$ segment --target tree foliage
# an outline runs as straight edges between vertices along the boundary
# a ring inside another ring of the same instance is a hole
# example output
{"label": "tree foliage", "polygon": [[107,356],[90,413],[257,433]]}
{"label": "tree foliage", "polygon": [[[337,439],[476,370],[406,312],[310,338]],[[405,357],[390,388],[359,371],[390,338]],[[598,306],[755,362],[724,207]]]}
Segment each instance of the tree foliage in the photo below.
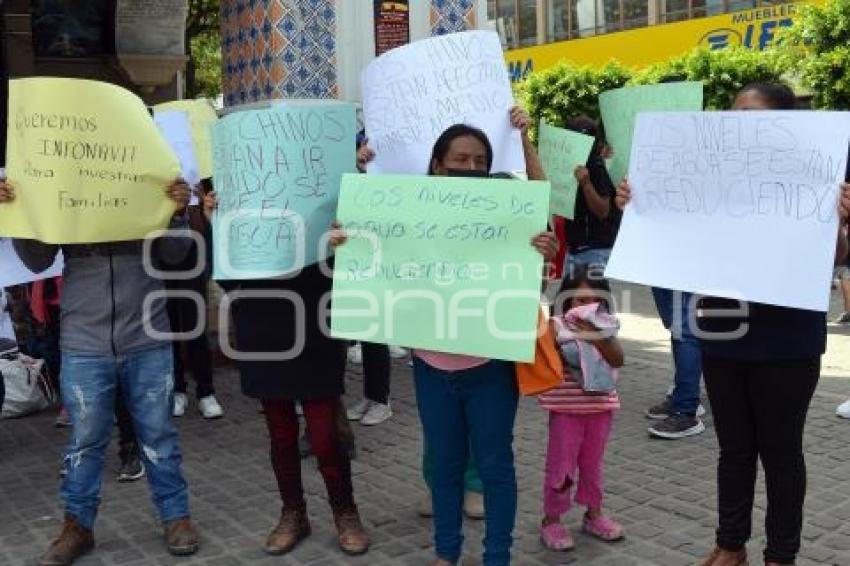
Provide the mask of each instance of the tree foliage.
{"label": "tree foliage", "polygon": [[774,51],[756,51],[741,47],[722,50],[698,49],[679,57],[649,67],[639,72],[633,78],[630,84],[652,84],[674,81],[696,81],[704,83],[705,108],[713,110],[724,110],[730,108],[738,91],[748,83],[780,81],[787,69],[786,60]]}
{"label": "tree foliage", "polygon": [[518,88],[518,95],[535,121],[535,125],[541,118],[556,126],[564,126],[569,118],[579,115],[587,115],[594,118],[599,118],[598,97],[602,92],[621,87],[627,83],[632,75],[630,70],[618,63],[612,62],[601,68],[586,66],[577,67],[565,61],[553,67],[543,71],[531,74]]}
{"label": "tree foliage", "polygon": [[812,104],[815,108],[845,110],[850,109],[850,0],[831,0],[822,5],[805,7],[784,43],[784,51],[790,63],[799,74],[805,87],[812,92]]}
{"label": "tree foliage", "polygon": [[192,98],[202,96],[215,99],[221,92],[222,86],[222,64],[219,11],[220,2],[216,0],[189,0],[189,13],[187,18],[186,33],[187,54],[189,58],[186,74],[186,98]]}
{"label": "tree foliage", "polygon": [[738,91],[748,83],[780,80],[788,67],[788,60],[778,53],[769,51],[753,51],[742,47],[724,50],[697,49],[692,52],[638,71],[623,66],[614,61],[604,67],[576,66],[568,62],[562,62],[554,67],[532,74],[516,88],[517,94],[536,122],[542,119],[555,126],[563,126],[569,118],[584,115],[599,119],[598,95],[606,91],[628,85],[641,85],[675,81],[698,81],[704,83],[706,107],[710,109],[728,109]]}

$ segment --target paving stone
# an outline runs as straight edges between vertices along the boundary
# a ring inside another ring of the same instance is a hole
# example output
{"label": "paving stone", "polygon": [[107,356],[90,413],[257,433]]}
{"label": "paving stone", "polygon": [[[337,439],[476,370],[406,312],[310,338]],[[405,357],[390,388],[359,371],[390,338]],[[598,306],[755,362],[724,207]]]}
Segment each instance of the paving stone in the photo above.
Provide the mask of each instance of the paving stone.
{"label": "paving stone", "polygon": [[[287,557],[267,557],[260,547],[279,517],[280,503],[268,459],[268,436],[256,402],[241,396],[235,370],[216,370],[216,387],[227,416],[219,421],[205,421],[192,411],[177,421],[194,514],[204,545],[195,557],[175,558],[167,554],[145,482],[119,484],[115,479],[117,442],[109,448],[96,534],[98,545],[94,553],[78,562],[78,566],[151,565],[176,566],[258,564],[278,565],[421,566],[433,560],[430,523],[416,515],[419,500],[426,495],[420,474],[421,439],[410,370],[403,362],[394,363],[392,385],[393,419],[377,428],[354,425],[359,457],[353,464],[355,495],[373,539],[373,551],[362,557],[347,557],[339,551],[322,481],[313,458],[302,463],[313,535]],[[669,339],[654,314],[647,291],[634,289],[635,313],[623,316],[623,338],[628,360],[619,385],[624,410],[617,414],[606,458],[606,509],[624,524],[628,538],[621,544],[605,544],[579,533],[583,509],[573,509],[564,520],[576,537],[576,550],[569,553],[547,552],[540,543],[538,531],[542,508],[541,494],[546,446],[546,416],[533,399],[522,399],[517,419],[515,450],[520,489],[513,564],[523,566],[585,565],[592,566],[691,566],[712,547],[716,522],[715,473],[717,446],[710,415],[704,419],[709,431],[698,437],[676,442],[657,442],[648,437],[644,408],[659,401],[670,381]],[[803,545],[798,565],[850,566],[850,424],[834,417],[834,408],[850,394],[850,329],[830,326],[830,348],[824,362],[824,374],[810,409],[806,439],[809,482]],[[60,528],[63,513],[59,503],[57,470],[68,432],[53,428],[53,414],[44,414],[0,423],[0,565],[30,566]],[[479,565],[484,524],[465,521],[465,565]],[[760,476],[750,553],[756,562],[763,545],[764,485]],[[348,404],[356,401],[362,389],[362,368],[354,367],[348,371]]]}

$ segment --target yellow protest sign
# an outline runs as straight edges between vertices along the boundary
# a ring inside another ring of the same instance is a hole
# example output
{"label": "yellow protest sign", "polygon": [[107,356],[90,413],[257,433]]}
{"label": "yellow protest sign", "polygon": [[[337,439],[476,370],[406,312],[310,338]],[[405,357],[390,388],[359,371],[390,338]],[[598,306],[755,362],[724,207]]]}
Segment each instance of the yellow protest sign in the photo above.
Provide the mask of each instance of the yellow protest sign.
{"label": "yellow protest sign", "polygon": [[187,112],[191,128],[194,147],[202,179],[213,177],[212,149],[210,127],[216,123],[218,118],[215,109],[210,101],[206,99],[196,99],[167,102],[154,106],[154,111],[182,111]]}
{"label": "yellow protest sign", "polygon": [[174,211],[174,205],[164,193],[165,187],[181,173],[178,160],[158,131],[143,102],[129,91],[110,84],[84,80],[40,77],[10,80],[7,140],[7,177],[16,189],[16,200],[0,207],[0,236],[37,239],[49,243],[91,243],[140,239],[154,230],[164,228]]}

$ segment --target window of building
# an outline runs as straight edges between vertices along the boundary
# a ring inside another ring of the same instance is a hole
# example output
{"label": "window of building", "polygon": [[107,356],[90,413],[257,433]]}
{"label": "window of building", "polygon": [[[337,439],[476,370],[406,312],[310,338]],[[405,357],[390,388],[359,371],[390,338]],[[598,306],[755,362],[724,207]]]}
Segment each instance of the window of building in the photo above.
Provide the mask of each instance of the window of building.
{"label": "window of building", "polygon": [[622,17],[620,29],[630,29],[646,27],[649,23],[648,16],[648,11],[649,5],[647,0],[620,0]]}
{"label": "window of building", "polygon": [[65,57],[94,57],[101,56],[114,52],[114,44],[113,33],[114,1],[106,0],[33,0],[31,4],[34,50],[37,56]]}
{"label": "window of building", "polygon": [[[551,42],[575,38],[579,35],[578,13],[576,0],[547,0],[547,41]],[[595,14],[590,20],[595,22]],[[596,27],[594,23],[592,27]]]}
{"label": "window of building", "polygon": [[537,0],[519,0],[518,13],[519,18],[518,32],[519,30],[518,38],[520,45],[524,46],[537,45]]}
{"label": "window of building", "polygon": [[511,48],[523,46],[535,45],[537,41],[537,0],[488,0],[488,18],[497,21],[497,26],[503,34],[506,43]]}

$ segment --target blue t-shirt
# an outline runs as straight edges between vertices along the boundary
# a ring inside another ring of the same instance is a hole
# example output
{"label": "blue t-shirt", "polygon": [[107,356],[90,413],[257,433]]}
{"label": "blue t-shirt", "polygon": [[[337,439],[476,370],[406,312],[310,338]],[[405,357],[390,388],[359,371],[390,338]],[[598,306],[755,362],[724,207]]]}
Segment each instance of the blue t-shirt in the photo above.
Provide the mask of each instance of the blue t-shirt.
{"label": "blue t-shirt", "polygon": [[734,340],[700,340],[704,354],[713,357],[754,361],[799,360],[819,357],[825,352],[827,339],[826,313],[757,303],[749,303],[749,316],[732,318],[706,317],[704,311],[712,309],[735,309],[741,306],[740,301],[707,297],[700,300],[700,315],[697,322],[701,331],[715,333],[735,331],[743,323],[749,323],[748,332],[741,338]]}

